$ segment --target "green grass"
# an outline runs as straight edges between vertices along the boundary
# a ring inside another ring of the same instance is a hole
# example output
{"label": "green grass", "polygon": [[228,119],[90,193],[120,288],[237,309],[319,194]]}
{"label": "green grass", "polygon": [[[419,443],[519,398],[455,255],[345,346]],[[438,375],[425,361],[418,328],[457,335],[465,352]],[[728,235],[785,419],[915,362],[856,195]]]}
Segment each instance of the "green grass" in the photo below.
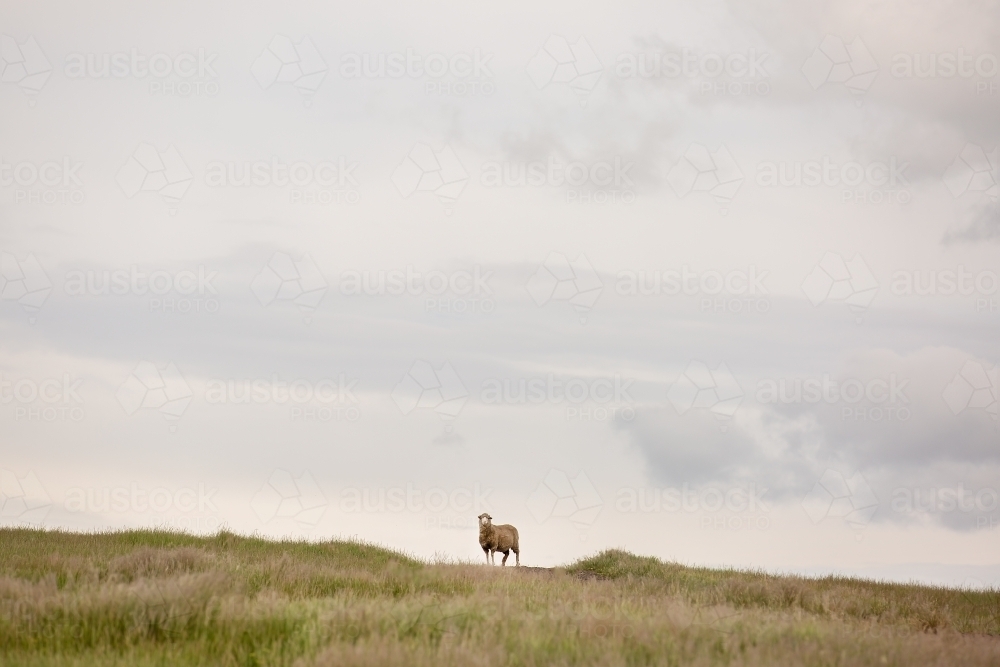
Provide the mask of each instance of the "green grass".
{"label": "green grass", "polygon": [[425,563],[396,551],[357,542],[314,543],[267,540],[224,533],[206,538],[176,533],[145,531],[87,534],[0,528],[0,664],[5,665],[619,665],[1000,665],[1000,594],[834,578],[774,577],[758,572],[693,568],[609,550],[556,570]]}

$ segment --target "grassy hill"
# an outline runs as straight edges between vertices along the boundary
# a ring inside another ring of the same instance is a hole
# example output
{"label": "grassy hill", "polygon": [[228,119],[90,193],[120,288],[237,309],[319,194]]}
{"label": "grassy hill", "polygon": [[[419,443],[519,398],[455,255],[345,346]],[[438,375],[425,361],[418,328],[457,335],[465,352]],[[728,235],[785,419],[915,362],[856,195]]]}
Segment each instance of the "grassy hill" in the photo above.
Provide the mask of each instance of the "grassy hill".
{"label": "grassy hill", "polygon": [[882,583],[834,577],[815,580],[741,571],[692,568],[609,550],[563,568],[492,568],[482,565],[427,564],[385,548],[350,542],[278,542],[223,533],[207,538],[149,530],[88,535],[0,528],[0,665],[435,665],[1000,665],[1000,594]]}

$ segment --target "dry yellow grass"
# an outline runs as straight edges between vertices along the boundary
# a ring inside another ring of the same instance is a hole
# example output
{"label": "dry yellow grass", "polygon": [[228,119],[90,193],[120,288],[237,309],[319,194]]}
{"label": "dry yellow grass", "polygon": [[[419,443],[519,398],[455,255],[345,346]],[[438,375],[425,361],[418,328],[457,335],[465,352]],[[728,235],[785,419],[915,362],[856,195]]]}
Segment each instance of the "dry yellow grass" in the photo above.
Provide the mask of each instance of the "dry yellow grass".
{"label": "dry yellow grass", "polygon": [[612,550],[557,570],[423,563],[391,550],[353,542],[276,542],[222,533],[208,539],[173,533],[138,531],[87,535],[3,528],[0,532],[0,665],[436,665],[1000,665],[1000,594],[832,578],[814,580],[757,573],[690,568]]}

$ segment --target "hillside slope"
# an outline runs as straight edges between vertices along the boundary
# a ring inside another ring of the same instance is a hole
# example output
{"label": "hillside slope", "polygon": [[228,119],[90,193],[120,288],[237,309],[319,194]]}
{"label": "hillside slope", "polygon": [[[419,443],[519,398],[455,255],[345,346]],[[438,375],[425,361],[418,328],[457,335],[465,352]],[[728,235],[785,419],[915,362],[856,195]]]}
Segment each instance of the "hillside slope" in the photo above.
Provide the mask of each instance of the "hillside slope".
{"label": "hillside slope", "polygon": [[225,533],[206,538],[147,530],[91,535],[0,528],[0,664],[13,665],[540,665],[1000,665],[1000,593],[963,591],[835,578],[813,580],[745,572],[691,568],[611,550],[557,570],[422,563],[392,550],[351,542],[277,542]]}

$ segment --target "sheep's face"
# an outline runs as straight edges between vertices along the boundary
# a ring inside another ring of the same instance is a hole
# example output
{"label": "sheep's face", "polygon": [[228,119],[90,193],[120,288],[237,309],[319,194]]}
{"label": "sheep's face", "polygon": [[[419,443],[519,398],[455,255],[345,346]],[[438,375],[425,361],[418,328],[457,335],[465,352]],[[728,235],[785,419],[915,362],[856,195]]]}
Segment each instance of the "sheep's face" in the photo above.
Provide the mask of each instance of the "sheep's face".
{"label": "sheep's face", "polygon": [[484,513],[478,516],[481,527],[490,527],[492,518],[488,513]]}

